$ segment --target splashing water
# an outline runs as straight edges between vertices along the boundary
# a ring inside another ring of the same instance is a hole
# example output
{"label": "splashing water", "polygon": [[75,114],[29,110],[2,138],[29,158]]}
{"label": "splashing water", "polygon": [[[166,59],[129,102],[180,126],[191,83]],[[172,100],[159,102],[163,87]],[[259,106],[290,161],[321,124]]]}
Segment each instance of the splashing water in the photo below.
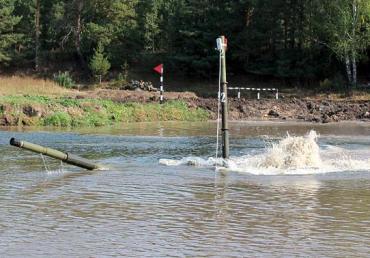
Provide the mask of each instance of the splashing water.
{"label": "splashing water", "polygon": [[160,164],[171,166],[187,165],[201,167],[214,167],[239,172],[260,175],[297,174],[311,174],[346,171],[356,171],[361,170],[370,171],[370,160],[354,160],[344,149],[337,147],[332,147],[322,151],[317,143],[318,136],[316,132],[312,130],[305,136],[291,136],[288,134],[286,138],[266,149],[264,153],[256,155],[247,155],[239,157],[231,157],[227,160],[211,158],[206,160],[198,157],[187,157],[180,160],[163,159],[159,160]]}
{"label": "splashing water", "polygon": [[317,135],[315,131],[311,131],[308,135],[304,137],[292,137],[288,134],[287,138],[283,139],[279,144],[273,144],[272,148],[268,150],[266,155],[261,156],[261,162],[259,162],[258,167],[267,168],[292,169],[304,168],[313,167],[320,167],[322,163],[319,152],[320,150],[318,145],[316,141],[317,139]]}

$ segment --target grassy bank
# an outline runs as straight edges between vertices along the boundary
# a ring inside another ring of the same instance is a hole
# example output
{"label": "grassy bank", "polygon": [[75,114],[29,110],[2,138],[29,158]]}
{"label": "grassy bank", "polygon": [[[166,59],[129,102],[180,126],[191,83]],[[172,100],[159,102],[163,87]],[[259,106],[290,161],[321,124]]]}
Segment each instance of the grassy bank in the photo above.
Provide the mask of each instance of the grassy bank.
{"label": "grassy bank", "polygon": [[155,103],[119,103],[108,100],[92,99],[78,99],[63,97],[59,97],[55,98],[43,96],[0,96],[0,125],[19,126],[54,126],[65,127],[88,126],[102,126],[111,125],[119,123],[161,121],[201,121],[209,119],[209,113],[203,109],[197,108],[189,108],[186,103],[179,101],[169,101],[162,105]]}

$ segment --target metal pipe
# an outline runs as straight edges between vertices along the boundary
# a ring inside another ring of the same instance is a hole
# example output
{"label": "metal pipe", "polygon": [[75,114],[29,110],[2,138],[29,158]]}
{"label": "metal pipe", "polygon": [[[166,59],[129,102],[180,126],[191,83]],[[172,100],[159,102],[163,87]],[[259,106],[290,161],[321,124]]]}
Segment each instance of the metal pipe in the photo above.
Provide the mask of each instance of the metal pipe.
{"label": "metal pipe", "polygon": [[228,116],[228,109],[227,90],[228,82],[227,84],[226,71],[226,59],[227,41],[225,37],[221,36],[222,41],[223,45],[223,48],[221,52],[221,82],[222,88],[221,97],[221,101],[222,123],[222,144],[223,158],[228,160],[229,156],[229,137]]}
{"label": "metal pipe", "polygon": [[68,164],[72,165],[86,169],[91,170],[99,169],[100,167],[99,165],[95,164],[90,161],[86,159],[69,153],[65,153],[60,151],[45,147],[39,145],[24,141],[21,141],[14,138],[11,138],[10,143],[10,145],[31,151],[45,155],[50,157],[56,159],[60,160]]}

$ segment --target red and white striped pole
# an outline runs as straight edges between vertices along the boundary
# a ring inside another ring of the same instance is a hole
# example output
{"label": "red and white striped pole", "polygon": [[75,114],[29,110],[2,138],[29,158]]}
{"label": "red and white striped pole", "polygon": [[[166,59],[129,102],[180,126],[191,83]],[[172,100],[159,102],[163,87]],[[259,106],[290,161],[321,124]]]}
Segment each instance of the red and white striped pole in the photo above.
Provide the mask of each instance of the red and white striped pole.
{"label": "red and white striped pole", "polygon": [[161,69],[160,84],[160,103],[161,105],[164,101],[164,94],[163,96],[164,90],[163,74],[164,71],[163,64]]}
{"label": "red and white striped pole", "polygon": [[164,81],[163,83],[164,79],[163,80],[164,69],[163,64],[161,64],[157,66],[154,69],[156,72],[160,74],[160,103],[161,105],[164,101],[164,94],[163,96],[164,90]]}

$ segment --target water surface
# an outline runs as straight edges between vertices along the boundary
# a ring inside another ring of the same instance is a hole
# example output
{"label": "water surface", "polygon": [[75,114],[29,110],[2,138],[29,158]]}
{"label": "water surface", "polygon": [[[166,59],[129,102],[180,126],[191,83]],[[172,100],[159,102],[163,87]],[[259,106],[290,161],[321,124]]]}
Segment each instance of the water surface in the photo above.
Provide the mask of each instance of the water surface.
{"label": "water surface", "polygon": [[[313,129],[319,134],[320,155],[359,163],[365,166],[349,166],[332,172],[316,169],[308,169],[306,174],[290,174],[260,175],[215,169],[211,167],[175,166],[164,166],[158,163],[160,159],[180,160],[185,157],[198,157],[205,160],[215,155],[215,123],[152,123],[134,124],[120,128],[107,128],[57,131],[52,129],[30,129],[26,131],[6,128],[0,129],[0,257],[99,257],[116,256],[139,257],[210,257],[293,256],[316,257],[368,257],[370,252],[370,167],[365,167],[370,157],[370,125],[363,123],[347,123],[326,125],[256,122],[252,123],[232,123],[231,153],[233,157],[251,156],[264,154],[269,146],[282,140],[288,131],[292,135],[301,136]],[[107,171],[87,171],[65,165],[61,168],[60,163],[47,158],[48,172],[39,155],[9,146],[8,142],[11,136],[90,158],[111,169]]]}

